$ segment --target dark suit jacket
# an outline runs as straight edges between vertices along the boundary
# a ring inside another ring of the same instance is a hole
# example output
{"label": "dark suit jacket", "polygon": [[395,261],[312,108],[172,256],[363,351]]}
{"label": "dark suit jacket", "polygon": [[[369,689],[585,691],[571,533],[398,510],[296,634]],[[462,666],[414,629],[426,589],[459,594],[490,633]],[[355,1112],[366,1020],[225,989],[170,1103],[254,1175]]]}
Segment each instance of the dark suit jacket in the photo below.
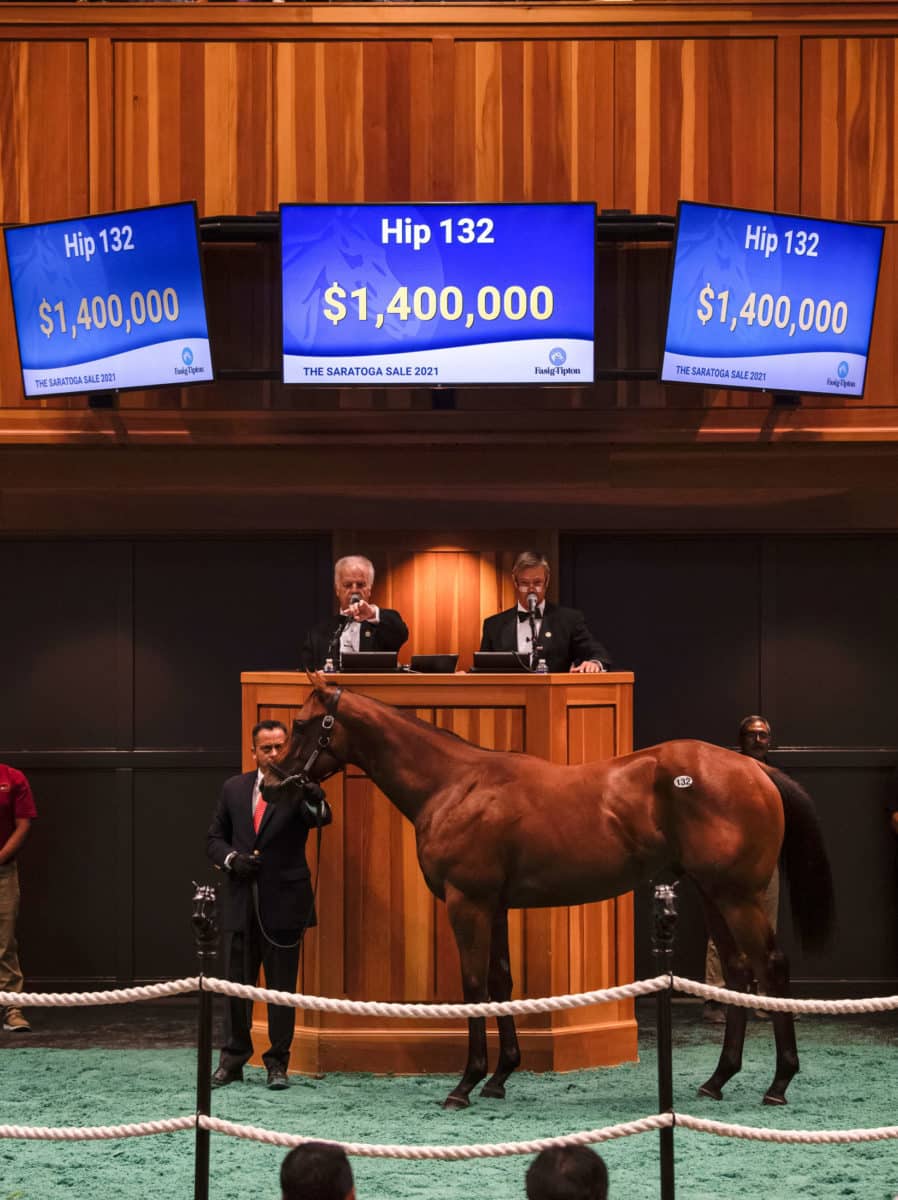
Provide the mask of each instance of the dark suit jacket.
{"label": "dark suit jacket", "polygon": [[[301,817],[298,805],[289,803],[269,804],[264,813],[258,834],[254,832],[251,809],[255,770],[230,778],[225,783],[207,837],[207,855],[213,863],[223,868],[225,859],[232,850],[248,854],[258,849],[262,862],[257,876],[261,919],[266,931],[299,931],[309,917],[308,926],[316,925],[313,907],[313,892],[305,852],[308,829]],[[249,929],[255,920],[251,883],[224,870],[220,894],[220,927],[231,932]]]}
{"label": "dark suit jacket", "polygon": [[[580,611],[559,606],[546,602],[538,642],[542,649],[541,657],[545,657],[549,672],[567,672],[571,666],[587,660],[598,660],[607,668],[611,660],[606,649],[591,634]],[[517,651],[517,607],[489,616],[484,622],[480,650]]]}
{"label": "dark suit jacket", "polygon": [[[371,650],[398,651],[409,638],[408,628],[397,611],[380,607],[380,618],[379,623],[361,622],[359,648],[363,651]],[[320,670],[324,665],[326,658],[333,653],[332,648],[336,640],[334,636],[340,616],[335,614],[313,628],[307,635],[302,647],[301,660],[303,667],[312,670]]]}

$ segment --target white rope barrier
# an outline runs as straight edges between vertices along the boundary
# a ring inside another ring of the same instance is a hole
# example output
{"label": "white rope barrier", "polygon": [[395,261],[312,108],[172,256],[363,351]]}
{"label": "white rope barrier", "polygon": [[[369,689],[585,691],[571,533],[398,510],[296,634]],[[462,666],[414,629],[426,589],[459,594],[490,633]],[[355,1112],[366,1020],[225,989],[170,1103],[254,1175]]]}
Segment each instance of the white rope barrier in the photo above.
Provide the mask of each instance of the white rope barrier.
{"label": "white rope barrier", "polygon": [[798,1014],[839,1015],[884,1012],[898,1009],[898,995],[849,1000],[792,999],[732,991],[677,976],[660,975],[649,979],[610,988],[560,996],[496,1002],[443,1004],[353,1001],[347,999],[322,997],[255,987],[213,977],[193,977],[133,988],[81,993],[38,993],[0,992],[0,1007],[79,1007],[120,1004],[194,993],[202,987],[211,992],[264,1003],[322,1012],[402,1018],[431,1019],[512,1016],[564,1010],[640,997],[659,992],[671,986],[677,991],[729,1005]]}
{"label": "white rope barrier", "polygon": [[110,1126],[78,1127],[56,1127],[0,1125],[0,1139],[72,1141],[106,1140],[148,1136],[194,1129],[197,1123],[196,1115],[140,1123]]}
{"label": "white rope barrier", "polygon": [[192,993],[200,989],[200,977],[191,977],[182,979],[126,989],[76,993],[48,993],[0,992],[0,1007],[85,1007],[95,1005],[115,1005]]}
{"label": "white rope barrier", "polygon": [[674,1124],[673,1114],[664,1113],[597,1129],[555,1137],[516,1142],[458,1145],[454,1146],[353,1143],[272,1131],[206,1116],[198,1116],[199,1126],[218,1133],[286,1148],[313,1141],[324,1141],[343,1148],[348,1155],[377,1158],[420,1159],[451,1161],[537,1153],[551,1147],[573,1145],[588,1145],[666,1128]]}
{"label": "white rope barrier", "polygon": [[515,1001],[447,1004],[383,1002],[370,1002],[320,997],[259,988],[210,977],[203,979],[206,990],[244,999],[316,1011],[401,1018],[436,1019],[440,1018],[517,1015],[549,1012],[638,997],[658,992],[670,987],[670,976],[662,975],[651,979],[601,990],[552,997],[524,999]]}
{"label": "white rope barrier", "polygon": [[792,999],[733,991],[701,983],[677,976],[671,976],[671,983],[675,990],[692,994],[706,1000],[714,1000],[729,1005],[780,1012],[790,1012],[796,1014],[838,1015],[883,1012],[898,1009],[898,995],[850,1000],[837,1000],[829,1001],[809,999]]}
{"label": "white rope barrier", "polygon": [[777,1130],[726,1123],[708,1119],[698,1118],[676,1111],[674,1122],[675,1126],[722,1137],[787,1144],[848,1144],[898,1139],[898,1126],[891,1126],[862,1129],[818,1131],[796,1130]]}
{"label": "white rope barrier", "polygon": [[[555,997],[475,1004],[411,1004],[353,1001],[263,989],[209,977],[192,977],[148,986],[83,993],[0,993],[0,1007],[82,1007],[157,999],[204,990],[251,1000],[319,1011],[425,1019],[431,1018],[513,1015],[553,1011],[644,996],[669,988],[726,1004],[796,1013],[839,1014],[883,1012],[898,1009],[898,995],[857,1000],[793,1000],[736,992],[675,976],[661,976],[613,988]],[[780,1130],[744,1126],[668,1112],[597,1129],[523,1142],[452,1146],[416,1146],[331,1142],[352,1156],[457,1160],[537,1153],[549,1147],[593,1144],[675,1126],[714,1136],[789,1144],[850,1144],[898,1139],[898,1126],[828,1131]],[[57,1127],[0,1125],[0,1139],[79,1141],[140,1137],[200,1128],[230,1136],[286,1147],[323,1139],[279,1132],[200,1115],[121,1125],[85,1127]]]}
{"label": "white rope barrier", "polygon": [[427,1159],[448,1161],[530,1154],[552,1147],[595,1144],[675,1126],[720,1137],[785,1144],[823,1145],[854,1144],[898,1139],[898,1126],[826,1131],[780,1130],[721,1122],[678,1112],[652,1115],[631,1121],[560,1136],[522,1141],[449,1146],[355,1143],[279,1132],[202,1115],[163,1119],[135,1124],[85,1127],[60,1127],[0,1125],[0,1139],[79,1141],[123,1139],[183,1131],[199,1127],[224,1135],[286,1148],[313,1141],[325,1141],[343,1148],[348,1155],[413,1160]]}

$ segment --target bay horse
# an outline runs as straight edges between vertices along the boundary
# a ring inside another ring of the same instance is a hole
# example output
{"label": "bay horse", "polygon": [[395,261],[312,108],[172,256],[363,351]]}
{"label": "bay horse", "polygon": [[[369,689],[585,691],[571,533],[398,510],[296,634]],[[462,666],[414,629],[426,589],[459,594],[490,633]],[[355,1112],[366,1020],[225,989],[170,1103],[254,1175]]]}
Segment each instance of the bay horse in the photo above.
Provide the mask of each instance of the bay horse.
{"label": "bay horse", "polygon": [[[349,762],[361,768],[415,827],[418,860],[429,890],[446,904],[460,959],[465,1002],[509,1000],[512,990],[507,927],[507,909],[579,904],[616,897],[664,872],[691,879],[698,888],[729,988],[748,992],[754,980],[770,996],[787,996],[790,969],[764,913],[762,897],[781,854],[795,923],[804,945],[822,946],[832,928],[834,908],[830,868],[813,802],[800,786],[780,771],[724,748],[694,740],[670,741],[606,761],[560,766],[526,754],[483,749],[389,705],[340,687],[327,686],[324,675],[309,675],[314,687],[294,722],[291,741],[274,770],[281,782],[264,782],[268,802],[295,802],[305,782],[324,780]],[[741,1069],[748,1009],[729,1005],[720,1062],[699,1093],[720,1100],[726,1082]],[[773,1013],[777,1066],[763,1103],[780,1105],[799,1066],[792,1013]],[[443,1103],[446,1108],[467,1108],[471,1091],[488,1074],[485,1017],[468,1019],[468,1060],[462,1078]],[[521,1063],[514,1018],[500,1016],[498,1066],[479,1094],[504,1098],[506,1080]]]}

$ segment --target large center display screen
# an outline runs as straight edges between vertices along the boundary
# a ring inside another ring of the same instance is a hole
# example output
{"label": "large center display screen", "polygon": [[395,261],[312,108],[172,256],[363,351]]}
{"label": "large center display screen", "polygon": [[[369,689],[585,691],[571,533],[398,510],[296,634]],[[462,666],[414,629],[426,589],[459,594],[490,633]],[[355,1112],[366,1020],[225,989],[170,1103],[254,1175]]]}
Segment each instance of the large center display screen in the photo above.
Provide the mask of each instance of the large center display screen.
{"label": "large center display screen", "polygon": [[428,386],[504,383],[567,384],[591,383],[594,378],[595,208],[594,204],[281,205],[284,383]]}
{"label": "large center display screen", "polygon": [[863,393],[883,239],[882,227],[722,207],[683,201],[679,202],[668,319],[661,380],[709,386],[859,396]]}
{"label": "large center display screen", "polygon": [[213,377],[199,250],[195,203],[183,203],[4,229],[25,395],[33,396],[209,382]]}

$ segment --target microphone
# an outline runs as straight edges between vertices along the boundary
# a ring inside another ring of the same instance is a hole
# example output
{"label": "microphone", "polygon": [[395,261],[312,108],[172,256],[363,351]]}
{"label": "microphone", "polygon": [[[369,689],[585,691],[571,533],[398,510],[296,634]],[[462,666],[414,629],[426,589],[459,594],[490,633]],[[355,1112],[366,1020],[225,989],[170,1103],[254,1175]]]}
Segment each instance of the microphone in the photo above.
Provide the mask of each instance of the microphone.
{"label": "microphone", "polygon": [[527,598],[527,603],[529,614],[529,624],[531,636],[531,645],[530,668],[535,670],[538,654],[538,650],[536,642],[536,627],[535,623],[538,607],[538,598],[533,592],[529,592]]}

